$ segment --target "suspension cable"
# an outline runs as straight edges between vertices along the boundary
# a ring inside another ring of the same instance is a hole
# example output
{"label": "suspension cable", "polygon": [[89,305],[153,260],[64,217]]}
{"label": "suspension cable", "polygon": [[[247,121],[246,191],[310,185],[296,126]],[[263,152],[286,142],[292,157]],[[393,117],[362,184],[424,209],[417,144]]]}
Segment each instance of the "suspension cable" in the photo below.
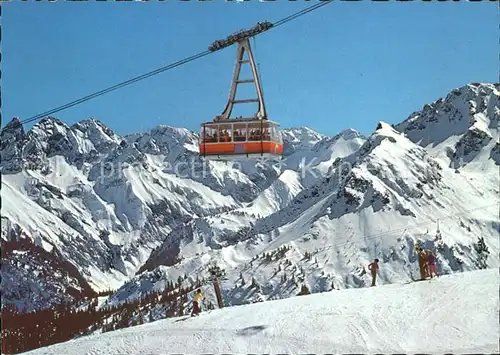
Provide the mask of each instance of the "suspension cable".
{"label": "suspension cable", "polygon": [[[30,117],[20,122],[20,124],[23,124],[38,120],[42,118],[77,105],[110,92],[121,88],[139,81],[161,73],[172,69],[208,55],[214,52],[207,50],[162,67],[112,86],[83,97],[55,108]],[[334,0],[321,0],[321,2],[286,17],[274,23],[272,29],[312,11],[332,2]]]}
{"label": "suspension cable", "polygon": [[205,51],[166,66],[152,71],[107,88],[81,98],[64,105],[58,107],[53,109],[31,117],[21,122],[22,124],[34,121],[46,116],[66,109],[77,105],[92,99],[136,82],[158,74],[165,71],[169,70],[205,56],[211,53],[210,51]]}

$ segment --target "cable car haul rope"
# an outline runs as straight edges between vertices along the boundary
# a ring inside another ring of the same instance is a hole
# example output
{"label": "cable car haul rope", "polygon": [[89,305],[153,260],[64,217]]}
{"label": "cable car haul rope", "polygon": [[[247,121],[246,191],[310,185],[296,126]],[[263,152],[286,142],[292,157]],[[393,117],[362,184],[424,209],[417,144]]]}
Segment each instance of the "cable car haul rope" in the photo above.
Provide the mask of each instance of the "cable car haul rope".
{"label": "cable car haul rope", "polygon": [[[254,37],[261,33],[277,27],[334,1],[332,0],[320,0],[320,2],[273,23],[267,21],[258,23],[252,29],[240,31],[222,40],[214,41],[207,50],[133,78],[55,108],[33,116],[22,121],[15,117],[16,124],[12,128],[18,125],[32,122],[64,110],[139,81],[172,69],[208,55],[237,43],[237,63],[233,78],[229,99],[225,109],[221,115],[216,116],[212,122],[203,123],[201,127],[200,146],[200,155],[210,159],[227,159],[256,156],[260,157],[265,156],[280,157],[283,152],[283,145],[278,123],[268,120],[263,97],[261,84],[249,42],[249,38]],[[246,118],[230,119],[230,115],[235,104],[245,103],[258,102],[258,110],[254,116]],[[253,83],[257,90],[257,98],[242,100],[235,100],[236,86],[245,83]],[[240,80],[239,77],[241,65],[246,63],[250,64],[253,78]],[[248,59],[242,59],[246,51]],[[2,129],[9,129],[8,125]]]}

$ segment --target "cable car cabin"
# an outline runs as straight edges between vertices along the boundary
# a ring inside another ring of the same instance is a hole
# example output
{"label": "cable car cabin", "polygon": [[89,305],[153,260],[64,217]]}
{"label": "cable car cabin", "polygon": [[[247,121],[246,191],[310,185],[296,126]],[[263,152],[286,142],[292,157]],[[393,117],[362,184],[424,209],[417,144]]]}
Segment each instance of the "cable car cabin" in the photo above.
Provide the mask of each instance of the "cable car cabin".
{"label": "cable car cabin", "polygon": [[248,158],[281,158],[283,153],[283,143],[281,133],[279,128],[279,124],[268,120],[244,120],[232,119],[215,122],[210,122],[202,124],[199,144],[200,156],[210,159],[217,160],[236,160]]}

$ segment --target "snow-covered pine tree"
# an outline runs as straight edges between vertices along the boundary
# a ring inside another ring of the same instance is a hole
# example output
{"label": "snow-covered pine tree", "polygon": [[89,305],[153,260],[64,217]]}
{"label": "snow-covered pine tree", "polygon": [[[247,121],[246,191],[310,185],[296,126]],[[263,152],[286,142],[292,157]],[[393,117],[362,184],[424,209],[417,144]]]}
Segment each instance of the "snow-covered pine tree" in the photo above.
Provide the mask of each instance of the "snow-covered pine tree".
{"label": "snow-covered pine tree", "polygon": [[484,237],[478,237],[478,241],[474,244],[474,248],[478,256],[477,255],[476,266],[480,269],[486,269],[487,267],[487,259],[490,253],[490,252],[486,244],[485,245]]}

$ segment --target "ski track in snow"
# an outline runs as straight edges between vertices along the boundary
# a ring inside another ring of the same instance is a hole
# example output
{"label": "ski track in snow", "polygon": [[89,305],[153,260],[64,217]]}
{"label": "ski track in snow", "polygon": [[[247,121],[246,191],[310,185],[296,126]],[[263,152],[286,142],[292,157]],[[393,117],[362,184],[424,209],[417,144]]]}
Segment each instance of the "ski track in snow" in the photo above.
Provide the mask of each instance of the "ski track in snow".
{"label": "ski track in snow", "polygon": [[189,317],[173,318],[75,340],[32,351],[25,354],[40,355],[46,354],[105,355],[111,354],[238,353],[347,353],[444,353],[479,352],[498,353],[498,339],[500,331],[498,322],[499,304],[499,269],[491,269],[444,276],[433,280],[400,285],[395,284],[371,288],[343,290],[234,307],[211,311],[194,318]]}

